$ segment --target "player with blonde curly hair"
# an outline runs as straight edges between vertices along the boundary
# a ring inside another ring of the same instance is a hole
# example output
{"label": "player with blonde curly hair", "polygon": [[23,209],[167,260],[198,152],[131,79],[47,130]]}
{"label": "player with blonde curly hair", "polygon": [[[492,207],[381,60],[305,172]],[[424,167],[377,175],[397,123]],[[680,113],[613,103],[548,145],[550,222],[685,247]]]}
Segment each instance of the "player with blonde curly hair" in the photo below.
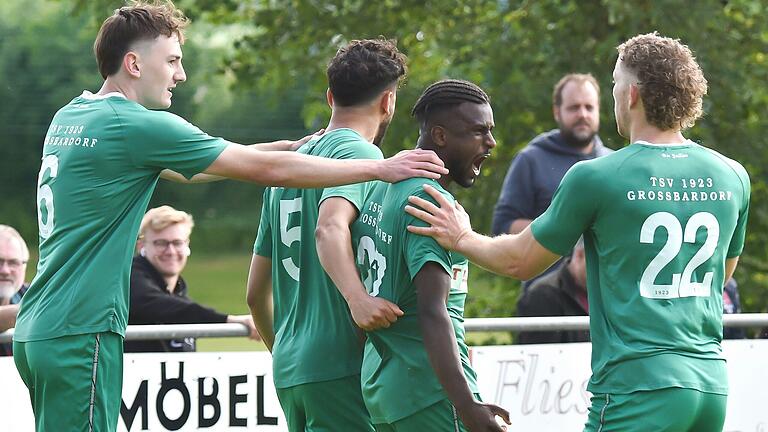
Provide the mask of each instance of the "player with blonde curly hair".
{"label": "player with blonde curly hair", "polygon": [[428,222],[432,227],[409,227],[410,231],[435,237],[444,246],[493,271],[524,280],[538,274],[571,249],[582,234],[585,242],[592,346],[592,376],[587,388],[593,395],[585,431],[635,431],[720,432],[724,424],[728,389],[726,363],[721,353],[723,286],[735,269],[744,245],[750,194],[749,176],[739,163],[684,137],[682,131],[700,118],[707,83],[690,49],[679,41],[652,33],[634,37],[618,47],[619,56],[613,74],[616,123],[620,134],[630,140],[630,146],[602,158],[578,163],[564,176],[549,209],[520,234],[488,238],[472,231],[467,214],[432,189],[427,189],[441,207],[412,196],[410,201],[423,209],[411,208],[406,211]]}

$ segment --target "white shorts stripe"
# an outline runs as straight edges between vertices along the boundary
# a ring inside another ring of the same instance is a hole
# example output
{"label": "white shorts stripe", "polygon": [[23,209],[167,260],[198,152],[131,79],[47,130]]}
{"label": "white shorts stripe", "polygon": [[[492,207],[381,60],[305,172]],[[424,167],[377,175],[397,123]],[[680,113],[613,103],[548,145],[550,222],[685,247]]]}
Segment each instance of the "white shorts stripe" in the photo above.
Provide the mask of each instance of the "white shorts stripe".
{"label": "white shorts stripe", "polygon": [[89,432],[93,432],[93,419],[96,387],[97,371],[99,355],[100,341],[100,334],[96,334],[96,338],[95,343],[92,370],[92,381],[90,398],[89,409]]}

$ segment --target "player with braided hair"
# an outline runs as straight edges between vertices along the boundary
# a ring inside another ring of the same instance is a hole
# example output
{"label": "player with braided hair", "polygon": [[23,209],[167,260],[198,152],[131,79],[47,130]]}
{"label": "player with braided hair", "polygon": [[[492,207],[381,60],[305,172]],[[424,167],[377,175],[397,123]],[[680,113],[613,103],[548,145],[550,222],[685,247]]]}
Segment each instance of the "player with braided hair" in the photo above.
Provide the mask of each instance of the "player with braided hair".
{"label": "player with braided hair", "polygon": [[405,227],[418,221],[403,211],[411,194],[428,198],[421,185],[430,184],[452,201],[452,196],[445,188],[453,181],[466,188],[474,183],[482,164],[496,144],[491,131],[494,125],[490,100],[483,90],[469,81],[445,80],[429,86],[419,99],[412,112],[421,126],[417,148],[434,151],[451,171],[438,180],[414,179],[392,184],[379,183],[371,191],[352,230],[354,238],[358,238],[357,255],[360,274],[370,295],[396,303],[405,314],[388,327],[368,332],[362,370],[363,397],[377,431],[415,432],[434,431],[501,431],[506,429],[495,421],[496,414],[508,421],[508,413],[500,407],[479,402],[476,375],[469,362],[468,349],[464,340],[463,313],[467,290],[468,261],[463,256],[449,252],[432,239],[408,233]]}
{"label": "player with braided hair", "polygon": [[434,83],[427,88],[419,98],[411,111],[411,115],[415,117],[423,124],[427,114],[434,110],[438,110],[445,107],[459,104],[463,102],[471,102],[477,104],[489,104],[490,100],[487,94],[479,87],[467,81],[451,79],[446,79]]}

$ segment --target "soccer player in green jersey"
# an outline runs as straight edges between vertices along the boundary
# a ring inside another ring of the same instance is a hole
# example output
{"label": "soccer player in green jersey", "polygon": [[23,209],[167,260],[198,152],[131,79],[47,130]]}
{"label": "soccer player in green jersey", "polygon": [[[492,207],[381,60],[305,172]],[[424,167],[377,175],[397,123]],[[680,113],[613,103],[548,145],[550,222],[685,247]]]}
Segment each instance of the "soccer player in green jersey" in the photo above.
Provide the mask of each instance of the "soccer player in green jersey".
{"label": "soccer player in green jersey", "polygon": [[177,116],[161,110],[170,107],[173,87],[187,79],[182,64],[184,16],[170,2],[151,5],[141,4],[120,8],[103,23],[93,47],[104,82],[98,93],[83,92],[55,114],[44,141],[37,197],[40,249],[37,274],[21,305],[14,337],[14,351],[17,368],[30,393],[37,431],[116,430],[121,397],[123,339],[128,315],[129,269],[139,224],[161,172],[171,170],[171,176],[190,178],[203,173],[269,184],[311,187],[328,186],[382,178],[391,182],[415,175],[439,176],[443,172],[442,163],[432,152],[401,155],[389,160],[338,161],[276,150],[292,148],[294,143],[284,141],[251,148],[209,136]]}
{"label": "soccer player in green jersey", "polygon": [[[367,295],[356,273],[350,228],[362,208],[371,183],[361,183],[342,187],[302,189],[276,187],[265,190],[260,224],[250,271],[247,298],[257,327],[273,357],[274,383],[290,431],[373,431],[370,417],[363,403],[360,387],[360,368],[362,357],[362,333],[357,326],[368,329],[388,325],[402,313],[396,305]],[[394,114],[397,88],[406,72],[405,58],[392,41],[382,40],[357,40],[340,49],[327,66],[329,88],[326,96],[333,113],[324,135],[305,144],[298,152],[334,159],[382,159],[380,143]],[[333,282],[355,279],[360,289],[344,292],[351,309]],[[337,279],[345,270],[352,277]],[[324,272],[321,261],[330,269],[328,275]]]}
{"label": "soccer player in green jersey", "polygon": [[593,395],[585,431],[655,431],[698,432],[721,431],[724,423],[728,385],[725,361],[721,354],[723,285],[735,269],[744,244],[750,193],[749,177],[741,164],[687,139],[681,134],[702,114],[702,100],[708,85],[689,48],[678,41],[653,34],[635,36],[618,47],[619,56],[613,73],[615,112],[619,134],[630,139],[630,146],[603,158],[577,164],[566,174],[548,210],[520,234],[488,238],[473,232],[465,212],[434,190],[428,190],[441,207],[415,197],[412,202],[425,211],[412,207],[407,210],[432,226],[408,228],[415,232],[433,236],[443,245],[496,272],[525,280],[543,270],[572,247],[582,233],[585,239],[592,343],[592,376],[587,388]]}
{"label": "soccer player in green jersey", "polygon": [[421,125],[417,148],[435,150],[451,172],[438,180],[410,179],[393,185],[377,182],[366,201],[360,217],[353,227],[353,237],[357,239],[357,255],[361,276],[371,296],[393,301],[405,314],[390,326],[368,333],[362,369],[363,396],[378,432],[473,431],[501,431],[505,428],[498,424],[495,417],[500,414],[508,423],[508,413],[500,407],[479,402],[475,373],[470,364],[467,345],[464,340],[463,313],[467,290],[468,261],[462,255],[449,252],[432,239],[408,233],[406,227],[417,220],[403,212],[411,194],[428,198],[421,185],[430,184],[448,200],[454,199],[446,189],[453,181],[463,187],[470,187],[478,175],[482,164],[496,144],[492,134],[493,115],[488,96],[475,84],[457,80],[442,80],[428,87],[416,103],[413,113]]}

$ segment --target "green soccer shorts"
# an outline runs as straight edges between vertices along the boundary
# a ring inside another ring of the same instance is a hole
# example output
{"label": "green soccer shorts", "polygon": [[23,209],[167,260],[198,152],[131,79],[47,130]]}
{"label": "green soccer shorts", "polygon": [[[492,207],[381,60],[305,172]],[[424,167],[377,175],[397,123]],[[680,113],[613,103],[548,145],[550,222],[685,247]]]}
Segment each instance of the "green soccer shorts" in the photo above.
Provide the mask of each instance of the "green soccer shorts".
{"label": "green soccer shorts", "polygon": [[[389,424],[375,424],[376,432],[444,432],[467,432],[466,428],[460,419],[457,411],[449,399],[446,398],[422,410],[402,419]],[[479,394],[474,394],[475,400],[483,402]]]}
{"label": "green soccer shorts", "polygon": [[28,388],[35,418],[36,431],[41,432],[59,431],[78,432],[111,432],[116,431],[122,394],[123,336],[110,332],[67,336],[31,342],[14,342],[14,361],[21,377]]}
{"label": "green soccer shorts", "polygon": [[348,377],[332,380],[298,385],[286,388],[277,388],[277,395],[286,418],[289,432],[337,432],[341,431],[368,432],[374,431],[369,414],[364,404],[362,396],[360,374]]}
{"label": "green soccer shorts", "polygon": [[692,389],[682,388],[666,388],[652,391],[639,391],[627,394],[594,394],[584,432],[609,432],[613,431],[630,432],[643,432],[647,431],[662,432],[721,432],[725,421],[727,395],[707,393]]}

